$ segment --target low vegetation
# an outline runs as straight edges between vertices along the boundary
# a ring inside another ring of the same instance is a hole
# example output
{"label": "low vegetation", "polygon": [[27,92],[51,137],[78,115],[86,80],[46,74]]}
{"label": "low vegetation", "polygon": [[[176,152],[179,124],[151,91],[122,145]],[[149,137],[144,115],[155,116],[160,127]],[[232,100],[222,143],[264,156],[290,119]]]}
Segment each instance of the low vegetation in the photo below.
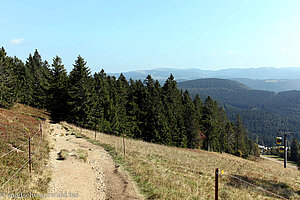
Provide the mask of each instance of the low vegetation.
{"label": "low vegetation", "polygon": [[[300,199],[300,171],[292,169],[284,169],[281,165],[258,158],[254,161],[243,159],[229,154],[179,148],[166,146],[125,138],[126,148],[126,156],[123,155],[123,151],[122,138],[98,133],[97,137],[97,141],[93,140],[95,132],[84,130],[83,133],[92,142],[96,144],[100,144],[108,150],[117,162],[124,165],[135,179],[141,189],[149,199],[214,199],[214,172],[216,168],[224,171],[224,175],[220,176],[219,185],[219,193],[220,199],[279,199],[275,196],[267,193],[257,188],[260,187],[279,195],[289,199]],[[232,177],[231,175],[248,182],[254,184],[259,187],[252,187]]]}
{"label": "low vegetation", "polygon": [[[50,179],[44,174],[42,174],[46,164],[49,150],[47,142],[41,138],[40,123],[44,124],[41,119],[44,119],[48,116],[39,110],[19,104],[17,104],[10,109],[4,109],[0,108],[0,174],[0,182],[1,192],[12,193],[20,193],[21,190],[23,193],[32,192],[46,192],[47,184]],[[28,166],[29,154],[29,136],[31,137],[32,169],[31,179]],[[16,172],[20,169],[20,172]]]}

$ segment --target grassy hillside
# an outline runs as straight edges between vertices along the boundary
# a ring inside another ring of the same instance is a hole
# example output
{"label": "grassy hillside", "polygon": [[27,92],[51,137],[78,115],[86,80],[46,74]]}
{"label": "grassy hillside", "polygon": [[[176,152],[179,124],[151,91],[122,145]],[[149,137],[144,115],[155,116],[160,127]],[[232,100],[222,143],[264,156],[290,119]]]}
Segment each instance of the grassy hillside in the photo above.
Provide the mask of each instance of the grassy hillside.
{"label": "grassy hillside", "polygon": [[[1,192],[12,193],[40,192],[46,192],[47,183],[47,178],[42,175],[43,170],[48,152],[47,142],[41,139],[40,126],[41,119],[47,118],[47,115],[40,110],[19,104],[16,104],[12,109],[4,109],[0,108],[0,184]],[[28,141],[31,136],[31,150],[34,154],[32,158],[32,177],[30,180],[28,162],[29,148]]]}
{"label": "grassy hillside", "polygon": [[124,157],[123,153],[122,138],[98,133],[97,137],[97,141],[92,140],[95,132],[84,130],[83,134],[90,138],[91,142],[100,144],[110,151],[116,161],[124,165],[128,169],[149,199],[214,199],[214,170],[217,168],[224,171],[224,175],[220,178],[219,187],[220,199],[278,199],[275,197],[254,187],[245,184],[229,176],[232,175],[287,198],[296,199],[300,199],[300,171],[292,169],[283,169],[282,165],[260,159],[253,161],[243,159],[227,154],[223,154],[198,150],[191,150],[165,146],[128,139],[126,137],[126,156]]}

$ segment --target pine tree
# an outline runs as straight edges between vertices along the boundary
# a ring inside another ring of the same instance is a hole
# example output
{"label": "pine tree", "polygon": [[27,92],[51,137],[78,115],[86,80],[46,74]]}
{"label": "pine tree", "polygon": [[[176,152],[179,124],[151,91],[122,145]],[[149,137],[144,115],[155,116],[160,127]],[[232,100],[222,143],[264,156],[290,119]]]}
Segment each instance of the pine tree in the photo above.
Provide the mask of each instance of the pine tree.
{"label": "pine tree", "polygon": [[242,120],[239,114],[238,114],[236,119],[235,128],[235,138],[236,136],[235,142],[236,140],[235,149],[235,154],[240,157],[246,157],[248,154],[248,152],[246,152],[246,142],[245,144],[246,138],[246,130],[244,128]]}
{"label": "pine tree", "polygon": [[225,147],[225,151],[228,153],[233,154],[235,153],[236,141],[234,126],[235,125],[231,122],[227,122],[226,127],[225,125],[226,136],[228,137],[223,139],[226,141],[227,145]]}
{"label": "pine tree", "polygon": [[184,123],[182,111],[183,111],[182,100],[182,95],[181,91],[179,91],[177,87],[177,83],[174,79],[174,76],[171,74],[169,78],[166,81],[162,88],[163,96],[163,101],[165,113],[170,133],[172,140],[171,138],[172,143],[169,145],[172,145],[180,147],[186,147],[187,145],[187,139],[185,135],[183,134],[184,130]]}
{"label": "pine tree", "polygon": [[168,145],[170,142],[170,138],[169,131],[163,109],[163,105],[161,99],[162,99],[161,94],[161,87],[158,81],[154,81],[149,74],[144,81],[145,89],[144,97],[143,102],[144,106],[141,109],[143,113],[142,119],[142,123],[143,137],[146,141],[159,143]]}
{"label": "pine tree", "polygon": [[116,110],[119,121],[119,127],[118,133],[123,134],[129,133],[130,129],[129,120],[128,122],[127,112],[126,108],[128,103],[128,95],[129,85],[124,75],[121,73],[116,83],[116,87],[115,102]]}
{"label": "pine tree", "polygon": [[92,116],[94,117],[95,121],[96,128],[101,131],[106,132],[110,132],[110,123],[108,120],[108,107],[110,104],[110,99],[108,86],[107,77],[103,69],[98,73],[94,73],[94,91],[92,99],[93,97],[94,106],[92,109]]}
{"label": "pine tree", "polygon": [[212,141],[215,134],[215,122],[213,118],[214,102],[211,98],[212,97],[208,96],[204,103],[203,112],[202,123],[203,131],[206,137],[204,143],[204,148],[206,148],[209,152],[211,149]]}
{"label": "pine tree", "polygon": [[195,109],[194,105],[187,90],[186,90],[183,95],[183,103],[184,109],[183,116],[185,129],[186,133],[185,132],[187,139],[188,143],[187,144],[188,148],[196,148],[197,146],[197,135],[198,131],[197,127],[197,121]]}
{"label": "pine tree", "polygon": [[136,81],[130,80],[130,84],[128,97],[127,112],[129,119],[132,123],[131,122],[132,126],[131,128],[132,132],[132,137],[141,139],[144,138],[144,134],[145,126],[144,127],[146,116],[145,104],[146,94],[146,90],[142,81],[140,80]]}
{"label": "pine tree", "polygon": [[116,77],[112,76],[108,76],[107,78],[109,87],[109,93],[110,99],[107,112],[108,114],[108,120],[110,123],[110,129],[109,134],[118,135],[119,137],[122,133],[120,129],[120,120],[118,115],[117,98],[118,100],[117,87],[117,82]]}
{"label": "pine tree", "polygon": [[52,71],[52,75],[53,79],[51,81],[51,85],[50,90],[51,96],[50,107],[52,120],[57,121],[65,120],[67,118],[68,108],[67,100],[68,98],[68,76],[61,59],[57,56],[53,58]]}
{"label": "pine tree", "polygon": [[298,138],[293,138],[291,145],[291,149],[290,160],[293,161],[297,162],[297,161],[299,157],[299,150],[300,152],[299,141],[296,139]]}
{"label": "pine tree", "polygon": [[26,67],[28,71],[26,71],[26,78],[28,81],[26,87],[28,94],[27,100],[29,105],[40,108],[46,108],[49,98],[49,93],[51,77],[51,72],[49,68],[49,63],[48,65],[47,61],[42,61],[41,57],[38,52],[36,49],[33,56],[30,53],[29,57],[26,62]]}
{"label": "pine tree", "polygon": [[6,53],[4,48],[2,47],[0,50],[0,107],[8,107],[12,105],[15,101],[16,100],[14,96],[14,87],[15,81],[14,83],[15,78],[13,74],[13,70],[14,70],[12,65],[11,58],[7,57]]}
{"label": "pine tree", "polygon": [[70,109],[69,116],[69,120],[75,121],[76,123],[84,126],[90,122],[91,120],[92,122],[91,115],[91,105],[90,107],[91,99],[91,84],[90,69],[86,66],[86,62],[84,60],[81,56],[78,56],[73,66],[74,66],[73,70],[70,73],[69,79],[69,83],[68,104]]}
{"label": "pine tree", "polygon": [[26,84],[26,75],[25,77],[26,70],[24,64],[21,60],[16,57],[15,56],[12,60],[13,65],[14,69],[13,68],[14,80],[14,95],[16,102],[23,102],[25,96],[27,96],[27,92],[25,88]]}

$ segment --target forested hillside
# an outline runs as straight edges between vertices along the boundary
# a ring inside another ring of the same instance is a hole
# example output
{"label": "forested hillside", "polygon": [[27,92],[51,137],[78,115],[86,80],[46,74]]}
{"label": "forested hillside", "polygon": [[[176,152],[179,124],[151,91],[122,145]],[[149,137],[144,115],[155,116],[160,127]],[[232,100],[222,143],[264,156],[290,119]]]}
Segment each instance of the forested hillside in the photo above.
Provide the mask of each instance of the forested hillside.
{"label": "forested hillside", "polygon": [[275,145],[275,138],[278,131],[287,129],[295,133],[296,137],[300,138],[299,132],[300,126],[300,91],[289,91],[277,93],[268,91],[258,90],[252,90],[237,82],[224,79],[198,79],[179,83],[178,86],[183,89],[187,89],[190,93],[192,97],[198,94],[203,99],[207,98],[208,95],[220,102],[227,112],[229,119],[234,119],[239,112],[243,120],[251,138],[256,142],[260,144],[271,146]]}
{"label": "forested hillside", "polygon": [[161,144],[180,147],[197,148],[202,148],[220,152],[226,152],[245,157],[251,154],[258,154],[257,145],[248,138],[240,116],[235,116],[234,122],[229,121],[223,108],[219,106],[217,102],[208,97],[202,102],[198,96],[192,99],[188,91],[184,92],[177,87],[177,83],[171,74],[162,86],[148,75],[144,81],[126,80],[122,74],[117,78],[113,76],[106,75],[103,70],[92,75],[86,61],[79,55],[74,63],[72,71],[68,75],[61,60],[57,55],[53,60],[51,66],[47,61],[43,61],[37,50],[27,58],[25,64],[17,58],[8,57],[3,47],[0,52],[0,70],[1,78],[0,107],[8,107],[17,102],[49,110],[54,121],[60,121],[64,120],[86,128],[95,129],[109,134],[118,136],[125,134],[130,137]]}

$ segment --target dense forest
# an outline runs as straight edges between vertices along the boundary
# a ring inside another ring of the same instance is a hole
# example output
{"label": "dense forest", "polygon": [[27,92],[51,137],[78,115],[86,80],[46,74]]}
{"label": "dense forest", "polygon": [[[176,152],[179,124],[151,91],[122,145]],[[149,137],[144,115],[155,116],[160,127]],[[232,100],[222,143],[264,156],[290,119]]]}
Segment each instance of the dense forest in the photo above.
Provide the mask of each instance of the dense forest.
{"label": "dense forest", "polygon": [[172,73],[162,86],[157,80],[153,80],[149,74],[144,80],[128,80],[121,74],[118,78],[108,75],[102,70],[92,75],[90,70],[84,58],[78,56],[73,65],[73,70],[68,74],[60,58],[56,56],[50,65],[47,61],[43,61],[37,50],[27,58],[25,63],[16,57],[8,57],[3,46],[0,52],[0,107],[9,107],[18,102],[50,111],[53,121],[67,121],[91,129],[96,129],[105,133],[120,136],[124,133],[129,137],[166,145],[189,148],[201,148],[218,152],[225,152],[244,157],[251,155],[258,155],[259,151],[257,145],[249,139],[240,116],[236,116],[235,122],[229,121],[224,109],[209,96],[203,102],[197,95],[192,99],[187,91],[183,91],[178,88]]}
{"label": "dense forest", "polygon": [[[245,127],[249,132],[249,137],[257,143],[261,145],[272,146],[276,146],[275,139],[279,131],[288,130],[293,132],[296,138],[300,139],[299,129],[300,131],[300,91],[289,91],[277,93],[268,91],[258,90],[253,90],[238,82],[224,79],[201,79],[182,82],[178,83],[179,88],[183,89],[187,89],[192,97],[198,95],[203,99],[210,96],[219,102],[220,106],[224,107],[229,119],[234,120],[239,113],[243,120]],[[288,137],[289,145],[292,143],[292,137]]]}

